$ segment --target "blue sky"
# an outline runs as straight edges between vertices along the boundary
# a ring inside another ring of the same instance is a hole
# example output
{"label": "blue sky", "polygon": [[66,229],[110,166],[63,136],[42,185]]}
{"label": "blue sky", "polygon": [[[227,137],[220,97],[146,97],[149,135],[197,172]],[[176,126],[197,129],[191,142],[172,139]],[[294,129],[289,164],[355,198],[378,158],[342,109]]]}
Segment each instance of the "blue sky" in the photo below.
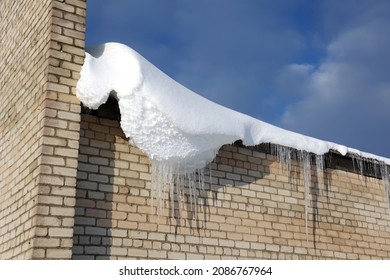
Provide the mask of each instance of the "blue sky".
{"label": "blue sky", "polygon": [[108,42],[119,42],[129,45],[167,74],[190,89],[217,103],[281,127],[314,137],[338,143],[390,158],[390,0],[330,0],[326,1],[306,0],[118,0],[88,0],[86,44],[90,46]]}

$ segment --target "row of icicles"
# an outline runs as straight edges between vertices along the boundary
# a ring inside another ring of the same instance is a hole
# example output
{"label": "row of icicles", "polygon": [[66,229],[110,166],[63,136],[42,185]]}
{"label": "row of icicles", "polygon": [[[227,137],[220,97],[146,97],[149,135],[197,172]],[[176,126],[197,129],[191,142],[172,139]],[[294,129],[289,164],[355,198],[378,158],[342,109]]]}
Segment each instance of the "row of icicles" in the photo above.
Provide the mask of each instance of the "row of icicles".
{"label": "row of icicles", "polygon": [[[290,175],[291,163],[294,153],[297,160],[298,161],[303,174],[304,197],[305,203],[305,226],[306,236],[308,240],[308,219],[310,200],[310,187],[317,187],[319,192],[325,191],[324,173],[325,163],[325,159],[324,155],[315,155],[305,151],[300,150],[298,151],[288,147],[277,145],[272,145],[272,152],[277,158],[281,166],[281,168],[284,174]],[[390,178],[388,166],[383,162],[363,158],[356,155],[350,155],[351,157],[355,172],[357,172],[362,176],[364,176],[364,172],[371,174],[377,178],[381,178],[388,205],[388,211],[390,215]],[[311,175],[311,167],[314,163],[316,168],[317,185],[312,184]]]}
{"label": "row of icicles", "polygon": [[[152,191],[154,199],[152,201],[157,201],[157,211],[159,218],[164,206],[164,196],[168,190],[168,197],[170,205],[171,217],[182,217],[183,205],[185,196],[189,197],[190,206],[195,218],[197,218],[198,200],[198,191],[203,191],[205,183],[205,175],[204,168],[191,172],[175,172],[181,168],[177,168],[174,164],[161,161],[152,160]],[[308,238],[308,221],[309,207],[311,202],[310,197],[310,187],[318,188],[319,193],[325,190],[324,174],[325,160],[324,155],[317,155],[304,151],[298,151],[292,148],[271,144],[271,153],[275,155],[280,164],[283,173],[290,177],[291,165],[292,160],[296,159],[301,167],[304,191],[305,209],[305,221],[306,235]],[[366,171],[378,178],[382,178],[382,182],[389,206],[389,215],[390,213],[390,179],[388,166],[383,162],[370,160],[353,155],[351,155],[353,164],[356,172],[363,176]],[[312,184],[311,165],[315,165],[317,184]],[[211,167],[209,173],[211,185],[212,180]]]}

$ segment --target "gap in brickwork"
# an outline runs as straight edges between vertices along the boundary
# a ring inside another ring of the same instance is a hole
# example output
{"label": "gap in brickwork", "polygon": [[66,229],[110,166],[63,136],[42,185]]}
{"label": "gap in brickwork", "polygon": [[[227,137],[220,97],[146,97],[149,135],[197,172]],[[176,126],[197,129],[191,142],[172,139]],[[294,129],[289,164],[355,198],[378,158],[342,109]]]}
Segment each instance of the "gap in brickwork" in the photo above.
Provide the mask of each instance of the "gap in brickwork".
{"label": "gap in brickwork", "polygon": [[106,102],[100,106],[97,110],[90,109],[86,107],[81,104],[81,113],[95,116],[112,120],[115,120],[120,121],[120,114],[119,105],[117,99],[115,98],[110,94],[110,95]]}

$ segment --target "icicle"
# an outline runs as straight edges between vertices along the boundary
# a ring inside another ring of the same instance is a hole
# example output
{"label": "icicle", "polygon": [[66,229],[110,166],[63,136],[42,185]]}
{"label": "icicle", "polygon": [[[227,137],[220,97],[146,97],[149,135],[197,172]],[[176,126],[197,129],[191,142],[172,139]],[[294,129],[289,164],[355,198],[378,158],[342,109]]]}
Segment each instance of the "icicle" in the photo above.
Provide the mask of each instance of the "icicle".
{"label": "icicle", "polygon": [[212,186],[212,165],[210,162],[209,167],[209,185],[210,191],[212,188],[211,189]]}
{"label": "icicle", "polygon": [[[171,216],[173,219],[174,215],[174,208],[175,210],[174,203],[174,185],[175,187],[174,180],[175,179],[172,173],[169,178],[170,179],[169,184],[170,188],[169,189],[170,198],[171,208]],[[176,183],[178,180],[178,178],[176,178]]]}
{"label": "icicle", "polygon": [[162,198],[163,190],[163,182],[165,182],[165,172],[164,167],[160,162],[154,161],[152,164],[152,192],[153,196],[152,203],[152,207],[155,207],[154,202],[156,199],[157,205],[156,204],[158,216],[159,219],[162,207],[163,196]]}
{"label": "icicle", "polygon": [[324,167],[324,156],[322,155],[316,155],[315,160],[316,158],[316,171],[318,186],[319,190],[323,191],[324,189],[324,171],[323,173]]}
{"label": "icicle", "polygon": [[357,170],[358,170],[360,175],[363,176],[364,164],[364,163],[363,159],[359,156],[352,154],[351,155],[351,156],[355,172]]}
{"label": "icicle", "polygon": [[197,215],[197,208],[195,204],[196,204],[196,197],[197,199],[195,184],[195,178],[194,180],[195,175],[194,173],[190,173],[189,175],[188,173],[188,179],[189,191],[190,197],[191,211],[195,213],[195,218]]}
{"label": "icicle", "polygon": [[197,172],[196,172],[198,175],[198,180],[200,187],[200,188],[203,192],[205,190],[204,186],[205,188],[205,180],[204,169],[197,169]]}
{"label": "icicle", "polygon": [[279,162],[282,172],[288,176],[290,176],[291,165],[292,149],[292,148],[280,145],[273,145],[274,153],[276,156]]}
{"label": "icicle", "polygon": [[380,165],[379,161],[373,160],[364,160],[363,167],[364,170],[368,172],[370,175],[379,178],[377,177],[381,177],[381,174]]}
{"label": "icicle", "polygon": [[311,170],[310,159],[310,155],[308,152],[304,151],[299,151],[299,161],[301,165],[302,171],[303,169],[303,178],[305,205],[305,228],[307,240],[308,242],[308,213],[310,198],[309,200],[309,195],[311,180]]}
{"label": "icicle", "polygon": [[[196,171],[190,172],[186,172],[186,169],[168,162],[152,160],[152,207],[154,207],[154,201],[158,202],[156,206],[157,208],[158,218],[159,220],[163,209],[164,201],[164,195],[168,190],[169,194],[168,198],[170,203],[172,219],[174,217],[175,209],[176,211],[175,201],[177,201],[179,213],[179,216],[182,217],[183,202],[184,200],[183,195],[187,194],[189,198],[190,210],[194,212],[194,218],[197,219],[198,213],[198,189],[203,191],[205,188],[205,180],[204,169],[196,169]],[[189,188],[186,193],[185,188]]]}
{"label": "icicle", "polygon": [[183,190],[185,183],[184,177],[183,176],[179,176],[178,181],[179,179],[179,186],[176,187],[176,192],[178,205],[179,213],[179,221],[181,220],[182,216],[182,212],[183,206],[182,208],[183,200]]}
{"label": "icicle", "polygon": [[380,162],[376,160],[374,160],[372,164],[373,164],[374,171],[373,175],[374,173],[374,176],[378,178],[379,177],[381,177],[381,175]]}
{"label": "icicle", "polygon": [[388,209],[390,215],[390,178],[388,166],[383,162],[380,162],[380,167],[382,182],[387,200],[388,204]]}

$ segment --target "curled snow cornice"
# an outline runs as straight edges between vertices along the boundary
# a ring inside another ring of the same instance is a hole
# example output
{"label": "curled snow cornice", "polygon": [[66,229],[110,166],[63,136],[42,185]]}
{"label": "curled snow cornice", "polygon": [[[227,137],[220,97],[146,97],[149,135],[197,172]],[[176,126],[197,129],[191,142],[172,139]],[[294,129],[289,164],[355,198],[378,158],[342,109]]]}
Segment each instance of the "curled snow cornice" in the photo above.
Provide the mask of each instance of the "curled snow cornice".
{"label": "curled snow cornice", "polygon": [[225,144],[230,144],[238,140],[242,140],[244,145],[250,146],[265,143],[277,144],[320,155],[324,154],[331,150],[336,151],[343,155],[350,153],[363,158],[371,159],[390,164],[390,159],[381,157],[334,143],[309,137],[280,128],[227,108],[210,101],[202,97],[173,80],[132,49],[122,44],[116,43],[108,43],[88,49],[77,86],[77,96],[84,105],[92,109],[97,109],[101,104],[105,103],[111,92],[115,92],[121,114],[121,126],[126,136],[153,160],[167,162],[179,172],[186,171],[192,171],[198,168],[202,168],[213,159],[221,146]]}

